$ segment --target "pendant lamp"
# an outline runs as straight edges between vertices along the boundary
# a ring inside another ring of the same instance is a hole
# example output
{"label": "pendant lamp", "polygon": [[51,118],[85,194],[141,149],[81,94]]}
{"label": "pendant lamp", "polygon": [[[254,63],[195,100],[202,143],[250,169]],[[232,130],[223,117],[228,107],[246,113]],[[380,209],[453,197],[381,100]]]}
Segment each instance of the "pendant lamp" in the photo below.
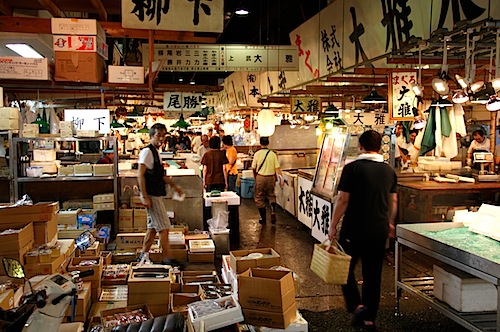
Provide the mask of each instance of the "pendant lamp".
{"label": "pendant lamp", "polygon": [[452,101],[455,103],[461,104],[467,102],[469,99],[469,97],[465,91],[460,89],[458,90],[456,90],[452,98]]}
{"label": "pendant lamp", "polygon": [[257,131],[259,135],[264,137],[268,137],[273,135],[275,131],[275,119],[273,111],[269,109],[262,109],[258,114],[258,127]]}
{"label": "pendant lamp", "polygon": [[496,95],[492,95],[489,100],[486,104],[486,109],[491,112],[499,111],[500,109],[500,100]]}
{"label": "pendant lamp", "polygon": [[371,91],[367,96],[362,99],[361,103],[366,104],[372,104],[387,103],[387,100],[383,97],[378,94],[374,87],[373,87]]}
{"label": "pendant lamp", "polygon": [[446,79],[448,78],[447,75],[448,68],[447,61],[447,41],[451,40],[451,38],[449,37],[445,37],[443,41],[443,61],[440,73],[439,72],[439,77],[433,79],[431,84],[435,92],[439,94],[440,95],[445,95],[449,93],[449,87]]}

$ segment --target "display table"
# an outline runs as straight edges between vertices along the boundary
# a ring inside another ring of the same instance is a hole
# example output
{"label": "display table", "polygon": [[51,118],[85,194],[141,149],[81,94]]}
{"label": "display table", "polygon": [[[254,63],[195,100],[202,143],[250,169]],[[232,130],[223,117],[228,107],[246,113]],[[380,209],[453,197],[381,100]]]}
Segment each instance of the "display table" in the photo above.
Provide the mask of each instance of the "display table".
{"label": "display table", "polygon": [[463,227],[462,223],[426,223],[424,224],[398,225],[396,230],[397,238],[395,250],[395,278],[397,309],[399,315],[401,293],[403,289],[422,298],[432,307],[471,331],[500,331],[500,311],[494,312],[482,312],[464,313],[456,311],[446,304],[435,299],[432,292],[434,283],[432,277],[402,279],[401,273],[403,245],[484,280],[495,285],[497,289],[497,308],[500,308],[500,261],[486,258],[484,253],[476,252],[473,245],[467,246],[473,248],[470,252],[434,239],[424,234],[446,230],[453,228]]}
{"label": "display table", "polygon": [[480,205],[487,202],[495,203],[498,199],[495,194],[500,192],[500,183],[495,182],[457,183],[440,183],[433,181],[419,181],[417,182],[398,182],[399,215],[401,222],[418,222],[441,221],[445,220],[446,211],[451,207],[460,206]]}
{"label": "display table", "polygon": [[222,192],[220,197],[210,197],[208,193],[204,193],[204,208],[203,212],[204,228],[208,230],[207,220],[212,218],[212,212],[211,207],[213,202],[218,202],[225,201],[228,205],[229,217],[230,239],[230,243],[232,248],[236,248],[240,241],[240,237],[239,233],[240,229],[239,220],[239,215],[240,197],[236,193],[232,192]]}

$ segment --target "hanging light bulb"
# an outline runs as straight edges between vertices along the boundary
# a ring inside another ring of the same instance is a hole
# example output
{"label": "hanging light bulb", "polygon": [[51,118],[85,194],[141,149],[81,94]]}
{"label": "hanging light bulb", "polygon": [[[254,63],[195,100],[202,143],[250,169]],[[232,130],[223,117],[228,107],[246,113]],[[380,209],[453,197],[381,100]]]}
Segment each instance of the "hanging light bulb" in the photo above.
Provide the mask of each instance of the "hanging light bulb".
{"label": "hanging light bulb", "polygon": [[420,85],[415,83],[412,83],[410,84],[411,88],[416,96],[422,96],[423,94],[424,87]]}
{"label": "hanging light bulb", "polygon": [[449,93],[449,87],[447,83],[444,79],[438,78],[434,78],[431,83],[433,88],[435,92],[441,95],[445,95]]}
{"label": "hanging light bulb", "polygon": [[329,130],[333,128],[333,123],[334,122],[328,121],[325,126],[325,129]]}
{"label": "hanging light bulb", "polygon": [[452,101],[455,103],[461,104],[466,102],[469,100],[469,96],[462,90],[456,90],[452,98]]}
{"label": "hanging light bulb", "polygon": [[460,86],[464,89],[466,89],[468,87],[468,83],[467,83],[466,79],[457,74],[456,73],[455,77]]}
{"label": "hanging light bulb", "polygon": [[490,96],[489,100],[486,104],[486,109],[491,112],[494,112],[500,110],[500,99],[495,95],[491,95],[493,96]]}

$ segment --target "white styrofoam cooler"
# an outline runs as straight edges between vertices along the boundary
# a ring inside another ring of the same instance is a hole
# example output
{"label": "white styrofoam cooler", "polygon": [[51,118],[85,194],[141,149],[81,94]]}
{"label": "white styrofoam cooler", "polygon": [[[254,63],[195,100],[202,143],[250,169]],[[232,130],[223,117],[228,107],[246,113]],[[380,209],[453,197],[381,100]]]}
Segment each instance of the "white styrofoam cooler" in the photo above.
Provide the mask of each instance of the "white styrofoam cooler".
{"label": "white styrofoam cooler", "polygon": [[189,308],[188,316],[196,332],[200,332],[200,322],[203,320],[205,324],[205,331],[210,331],[233,324],[238,323],[243,321],[244,319],[240,304],[238,302],[234,297],[228,296],[213,301],[223,303],[227,301],[231,301],[233,303],[234,307],[217,312],[209,315],[196,318],[194,316],[191,308]]}
{"label": "white styrofoam cooler", "polygon": [[434,283],[434,296],[438,299],[448,304],[454,309],[460,312],[470,312],[493,311],[497,311],[497,291],[494,285],[483,280],[475,277],[467,273],[449,266],[446,267],[433,265]]}

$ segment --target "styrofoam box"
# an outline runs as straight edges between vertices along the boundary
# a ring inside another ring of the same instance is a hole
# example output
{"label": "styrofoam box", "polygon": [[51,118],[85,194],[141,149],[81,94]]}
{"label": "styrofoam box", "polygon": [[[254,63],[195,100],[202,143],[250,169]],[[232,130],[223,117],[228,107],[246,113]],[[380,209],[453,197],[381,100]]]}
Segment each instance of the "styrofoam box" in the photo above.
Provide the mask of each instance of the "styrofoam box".
{"label": "styrofoam box", "polygon": [[33,160],[36,161],[55,161],[56,159],[56,150],[54,149],[34,149],[33,152]]}
{"label": "styrofoam box", "polygon": [[460,312],[497,311],[497,291],[494,285],[460,270],[448,266],[442,267],[435,265],[433,266],[434,282],[434,296],[440,300],[448,304],[454,309]]}
{"label": "styrofoam box", "polygon": [[33,166],[42,166],[43,168],[42,172],[45,173],[49,173],[53,174],[58,172],[58,168],[56,162],[52,161],[32,161],[30,165]]}
{"label": "styrofoam box", "polygon": [[51,18],[51,30],[52,34],[69,35],[97,35],[101,40],[106,40],[106,35],[105,31],[99,23],[94,19],[87,19],[65,18]]}
{"label": "styrofoam box", "polygon": [[19,119],[19,115],[20,113],[18,108],[16,107],[0,107],[0,119]]}
{"label": "styrofoam box", "polygon": [[243,170],[242,173],[241,178],[254,178],[253,170]]}
{"label": "styrofoam box", "polygon": [[204,320],[205,326],[205,331],[210,331],[227,326],[238,323],[243,321],[244,319],[240,304],[238,302],[235,298],[231,296],[227,296],[213,301],[220,303],[224,303],[227,301],[232,301],[234,306],[233,308],[225,309],[225,310],[208,315],[200,317],[195,319],[191,308],[189,308],[189,318],[191,322],[194,327],[196,332],[200,332],[200,321]]}
{"label": "styrofoam box", "polygon": [[144,66],[114,66],[110,65],[108,68],[108,83],[119,83],[140,84],[144,84]]}
{"label": "styrofoam box", "polygon": [[308,323],[302,316],[298,310],[294,321],[285,329],[277,329],[266,327],[258,327],[257,330],[259,332],[308,332]]}

